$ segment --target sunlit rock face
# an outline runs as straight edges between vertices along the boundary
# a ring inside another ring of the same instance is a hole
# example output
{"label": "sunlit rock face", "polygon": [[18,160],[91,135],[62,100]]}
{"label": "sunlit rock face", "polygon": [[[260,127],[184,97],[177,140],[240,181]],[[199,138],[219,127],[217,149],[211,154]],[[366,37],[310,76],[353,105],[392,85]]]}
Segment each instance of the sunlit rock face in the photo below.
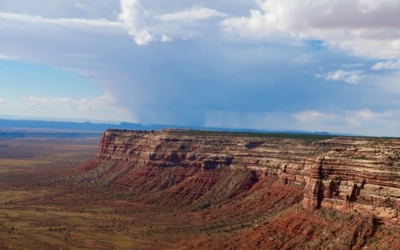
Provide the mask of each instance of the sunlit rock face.
{"label": "sunlit rock face", "polygon": [[352,141],[345,147],[338,147],[316,158],[314,162],[310,167],[309,174],[310,179],[305,188],[305,196],[303,202],[304,206],[311,209],[323,208],[327,208],[373,215],[381,219],[387,224],[399,224],[398,212],[400,201],[400,194],[399,155],[400,143],[396,140],[361,139],[357,140],[345,139],[339,139],[343,141]]}
{"label": "sunlit rock face", "polygon": [[256,189],[255,186],[274,181],[274,187],[291,188],[302,194],[302,206],[310,210],[323,208],[373,216],[390,225],[399,224],[398,215],[400,196],[399,153],[400,141],[388,139],[342,137],[338,138],[289,138],[260,134],[178,130],[144,131],[108,130],[103,133],[97,157],[74,171],[76,186],[117,189],[132,194],[151,194],[142,199],[165,204],[196,204],[208,206]]}

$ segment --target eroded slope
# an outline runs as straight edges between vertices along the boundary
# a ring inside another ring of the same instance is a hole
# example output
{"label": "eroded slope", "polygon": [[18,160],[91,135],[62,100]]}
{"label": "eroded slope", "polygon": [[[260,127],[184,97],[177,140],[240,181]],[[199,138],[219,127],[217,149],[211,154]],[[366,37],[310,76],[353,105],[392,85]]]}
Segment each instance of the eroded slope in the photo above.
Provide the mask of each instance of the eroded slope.
{"label": "eroded slope", "polygon": [[[198,223],[211,222],[216,228],[203,229],[219,232],[220,236],[196,242],[190,239],[181,241],[183,249],[196,244],[197,248],[244,248],[281,249],[304,248],[356,249],[397,243],[387,235],[387,227],[397,227],[399,223],[398,214],[400,179],[398,174],[400,141],[392,139],[362,138],[343,137],[339,138],[281,136],[175,130],[151,131],[132,131],[108,130],[102,136],[99,151],[96,158],[74,170],[70,178],[79,190],[93,189],[99,192],[117,192],[127,201],[166,207],[189,209],[202,218]],[[381,234],[382,240],[376,236]]]}

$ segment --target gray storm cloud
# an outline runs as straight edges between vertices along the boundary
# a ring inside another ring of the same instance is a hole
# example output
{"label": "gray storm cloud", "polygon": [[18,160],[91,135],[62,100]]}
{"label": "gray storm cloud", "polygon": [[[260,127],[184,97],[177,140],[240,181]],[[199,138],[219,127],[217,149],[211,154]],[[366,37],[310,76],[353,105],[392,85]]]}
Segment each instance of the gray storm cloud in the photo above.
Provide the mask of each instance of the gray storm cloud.
{"label": "gray storm cloud", "polygon": [[[315,129],[322,130],[326,128],[339,130],[368,128],[369,121],[380,124],[383,131],[393,119],[386,116],[374,115],[368,118],[358,115],[363,109],[375,114],[389,114],[395,118],[400,109],[395,102],[400,89],[396,84],[397,65],[398,17],[392,13],[400,9],[396,1],[311,1],[301,4],[294,0],[274,1],[257,1],[258,4],[241,1],[226,2],[222,1],[207,1],[200,5],[193,1],[176,1],[174,5],[152,1],[141,2],[137,0],[105,1],[101,4],[97,1],[78,1],[87,9],[78,8],[68,1],[54,1],[49,6],[54,10],[48,13],[30,3],[23,5],[24,1],[16,0],[0,6],[0,54],[3,59],[16,58],[24,61],[59,67],[71,70],[95,83],[105,91],[108,102],[126,109],[136,122],[193,125],[221,124],[225,126],[268,128],[274,119],[277,127],[286,124],[305,127],[320,124]],[[307,43],[315,39],[322,45],[316,47]],[[355,15],[349,16],[340,9],[351,9]],[[377,23],[370,29],[365,29],[374,19]],[[358,65],[349,69],[341,65]],[[304,23],[295,22],[303,17]],[[344,17],[335,20],[334,15]]]}

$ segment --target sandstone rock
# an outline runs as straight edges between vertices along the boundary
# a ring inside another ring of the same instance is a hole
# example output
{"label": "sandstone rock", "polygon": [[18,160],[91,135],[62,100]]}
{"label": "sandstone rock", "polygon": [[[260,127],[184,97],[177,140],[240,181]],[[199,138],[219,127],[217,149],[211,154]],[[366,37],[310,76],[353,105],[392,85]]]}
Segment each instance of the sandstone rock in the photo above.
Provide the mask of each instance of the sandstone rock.
{"label": "sandstone rock", "polygon": [[229,198],[251,189],[254,184],[268,178],[276,178],[282,187],[291,185],[302,191],[304,195],[302,203],[305,208],[312,210],[324,208],[375,216],[388,225],[400,225],[398,214],[400,207],[400,141],[371,138],[357,138],[343,137],[309,143],[305,140],[244,135],[232,133],[200,132],[182,130],[140,131],[109,130],[103,133],[97,157],[74,171],[74,175],[77,185],[117,188],[143,194],[151,192],[153,201],[159,200],[168,203],[171,197],[180,197],[183,203],[202,202],[209,205],[214,201]]}

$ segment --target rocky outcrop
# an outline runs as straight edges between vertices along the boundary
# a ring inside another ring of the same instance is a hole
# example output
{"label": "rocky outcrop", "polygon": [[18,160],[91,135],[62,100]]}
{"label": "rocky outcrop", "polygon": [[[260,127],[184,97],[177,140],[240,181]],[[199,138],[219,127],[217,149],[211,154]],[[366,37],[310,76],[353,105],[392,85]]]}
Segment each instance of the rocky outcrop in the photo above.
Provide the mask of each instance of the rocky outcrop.
{"label": "rocky outcrop", "polygon": [[295,185],[301,189],[306,185],[308,178],[305,166],[309,165],[309,157],[317,153],[324,153],[330,148],[325,145],[303,140],[260,136],[245,134],[199,131],[172,130],[154,131],[137,131],[109,130],[103,133],[97,157],[75,170],[72,177],[76,186],[83,188],[93,187],[104,189],[117,189],[134,195],[144,195],[147,201],[154,202],[190,204],[197,203],[201,206],[205,206],[231,198],[252,188],[254,184],[269,176],[273,181],[278,181],[283,185]]}
{"label": "rocky outcrop", "polygon": [[204,171],[223,168],[229,170],[250,170],[257,176],[272,175],[278,176],[286,185],[292,183],[305,185],[308,178],[306,167],[310,164],[310,156],[326,152],[336,142],[310,144],[303,140],[295,139],[284,139],[271,137],[265,138],[255,136],[230,133],[190,131],[180,130],[148,131],[134,131],[108,130],[102,135],[100,147],[97,155],[98,159],[129,163],[133,163],[135,167],[141,166],[148,167],[168,168],[172,167],[193,168]]}
{"label": "rocky outcrop", "polygon": [[296,138],[285,138],[271,135],[201,131],[172,130],[154,131],[137,131],[109,130],[103,133],[97,157],[74,171],[73,178],[77,187],[92,187],[116,189],[132,194],[143,195],[142,199],[148,202],[160,202],[164,204],[196,204],[203,207],[232,198],[244,192],[256,189],[259,182],[278,182],[282,189],[286,186],[303,193],[303,207],[312,210],[323,208],[362,214],[379,220],[389,225],[399,225],[398,211],[400,207],[400,190],[399,157],[400,141],[391,139],[340,137],[342,138],[323,139],[302,137]]}
{"label": "rocky outcrop", "polygon": [[346,148],[335,148],[315,159],[313,164],[309,168],[309,173],[310,179],[305,188],[305,197],[302,204],[309,209],[325,208],[356,212],[366,214],[370,214],[380,219],[386,224],[395,225],[399,224],[398,212],[400,208],[400,186],[399,163],[398,159],[400,146],[400,142],[396,140],[370,139],[357,140]]}

